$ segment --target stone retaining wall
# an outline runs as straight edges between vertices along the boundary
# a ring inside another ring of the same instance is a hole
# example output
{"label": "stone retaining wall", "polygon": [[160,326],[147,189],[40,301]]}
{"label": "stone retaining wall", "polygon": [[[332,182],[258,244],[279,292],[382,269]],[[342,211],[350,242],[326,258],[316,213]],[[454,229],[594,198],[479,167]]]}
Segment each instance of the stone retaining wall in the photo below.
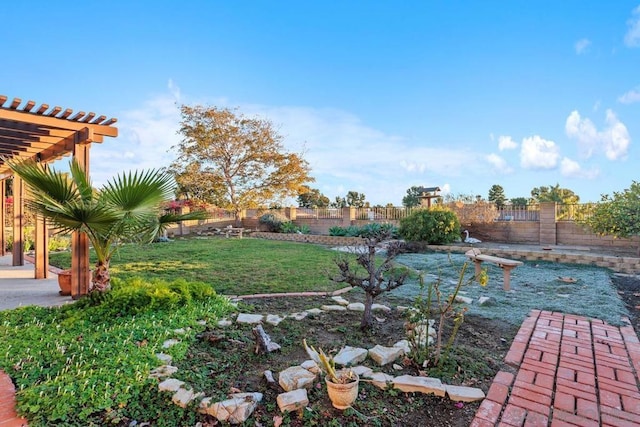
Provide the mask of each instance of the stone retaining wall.
{"label": "stone retaining wall", "polygon": [[[539,251],[523,249],[515,249],[483,248],[478,248],[485,254],[511,259],[531,261],[545,261],[586,265],[608,268],[616,272],[631,274],[640,274],[640,258],[598,254],[569,252],[550,251]],[[463,253],[473,248],[469,246],[449,245],[429,245],[428,249],[438,252],[446,252]]]}
{"label": "stone retaining wall", "polygon": [[252,237],[274,240],[302,242],[334,246],[348,246],[363,244],[363,239],[358,237],[347,237],[322,235],[277,233],[257,231],[251,234]]}

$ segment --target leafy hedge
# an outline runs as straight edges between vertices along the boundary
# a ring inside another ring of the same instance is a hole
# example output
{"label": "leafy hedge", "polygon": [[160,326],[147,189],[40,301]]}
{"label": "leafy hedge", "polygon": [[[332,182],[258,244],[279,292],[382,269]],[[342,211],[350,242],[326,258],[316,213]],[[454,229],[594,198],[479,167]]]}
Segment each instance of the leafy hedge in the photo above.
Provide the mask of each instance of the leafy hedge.
{"label": "leafy hedge", "polygon": [[[212,321],[234,309],[226,298],[216,295],[209,285],[181,281],[148,283],[138,279],[123,282],[113,278],[113,289],[104,299],[86,298],[72,304],[57,308],[25,307],[0,313],[0,367],[12,377],[17,385],[17,410],[28,418],[30,426],[42,426],[55,424],[72,425],[97,425],[116,424],[123,420],[147,421],[155,425],[194,425],[194,411],[186,411],[172,404],[168,398],[158,393],[156,380],[148,379],[149,370],[161,364],[154,354],[165,351],[177,359],[183,358],[198,328],[197,319]],[[181,343],[167,349],[161,349],[164,340],[176,337],[176,328],[186,328],[186,333],[180,336]]]}
{"label": "leafy hedge", "polygon": [[330,227],[329,231],[329,235],[334,236],[361,237],[368,237],[380,232],[380,231],[387,230],[391,231],[392,237],[395,238],[398,236],[398,229],[393,224],[387,223],[379,224],[381,223],[371,223],[360,227],[356,226],[343,227],[335,226]]}
{"label": "leafy hedge", "polygon": [[399,234],[405,239],[409,241],[422,242],[427,242],[430,244],[447,244],[456,241],[460,238],[460,224],[457,215],[448,209],[435,207],[435,208],[417,210],[401,220],[400,223]]}

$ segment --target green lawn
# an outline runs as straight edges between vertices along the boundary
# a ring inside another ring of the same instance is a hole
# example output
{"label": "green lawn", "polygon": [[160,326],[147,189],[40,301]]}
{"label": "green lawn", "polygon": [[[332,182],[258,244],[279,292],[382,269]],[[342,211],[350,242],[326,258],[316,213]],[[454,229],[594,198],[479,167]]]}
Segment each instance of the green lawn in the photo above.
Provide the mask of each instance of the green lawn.
{"label": "green lawn", "polygon": [[[238,239],[210,238],[212,239],[180,239],[165,243],[155,243],[141,246],[132,244],[121,247],[111,261],[111,276],[125,279],[135,276],[167,280],[184,279],[188,281],[201,281],[212,285],[218,294],[231,295],[242,295],[260,293],[295,292],[302,291],[332,291],[343,287],[328,279],[329,274],[337,274],[337,269],[334,260],[337,255],[335,251],[312,244],[274,241],[248,238]],[[50,253],[50,264],[61,268],[70,268],[70,252]],[[90,262],[95,263],[93,255]]]}

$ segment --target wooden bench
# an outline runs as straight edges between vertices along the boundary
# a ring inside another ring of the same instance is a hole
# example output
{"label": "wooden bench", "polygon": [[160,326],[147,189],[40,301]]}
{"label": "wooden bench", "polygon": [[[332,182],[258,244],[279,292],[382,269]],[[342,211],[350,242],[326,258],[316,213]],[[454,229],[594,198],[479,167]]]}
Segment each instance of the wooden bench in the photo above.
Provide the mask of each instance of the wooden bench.
{"label": "wooden bench", "polygon": [[227,227],[222,229],[222,234],[224,234],[226,238],[233,237],[238,237],[238,238],[242,239],[243,236],[244,228],[237,228]]}
{"label": "wooden bench", "polygon": [[523,264],[523,262],[489,255],[484,254],[483,255],[479,249],[471,249],[464,254],[473,261],[475,265],[475,274],[477,278],[480,275],[482,262],[490,262],[499,266],[503,271],[503,288],[506,292],[510,290],[510,273],[512,269]]}

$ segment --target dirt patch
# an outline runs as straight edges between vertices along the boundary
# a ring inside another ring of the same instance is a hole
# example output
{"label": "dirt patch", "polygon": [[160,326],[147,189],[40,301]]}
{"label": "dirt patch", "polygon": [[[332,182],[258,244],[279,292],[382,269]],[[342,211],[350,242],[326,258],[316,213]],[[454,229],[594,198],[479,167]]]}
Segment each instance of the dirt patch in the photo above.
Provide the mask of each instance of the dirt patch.
{"label": "dirt patch", "polygon": [[[268,355],[255,355],[251,326],[234,325],[225,329],[217,328],[209,330],[221,338],[215,342],[200,340],[190,348],[186,359],[181,363],[178,378],[188,382],[196,389],[221,400],[234,390],[262,392],[265,397],[251,418],[250,425],[272,425],[282,416],[284,426],[469,426],[480,403],[459,404],[446,398],[379,389],[368,383],[361,383],[359,396],[353,408],[342,411],[334,409],[328,399],[324,384],[319,380],[308,393],[310,402],[307,408],[296,413],[281,414],[276,403],[277,395],[282,392],[279,386],[269,386],[262,373],[268,369],[276,375],[288,367],[300,364],[308,358],[302,347],[302,338],[334,355],[345,345],[370,348],[377,344],[389,346],[405,337],[405,317],[396,309],[398,305],[411,305],[411,300],[392,295],[386,295],[375,301],[395,308],[392,312],[375,311],[376,320],[373,329],[365,334],[358,329],[362,313],[354,312],[330,312],[308,317],[300,321],[286,319],[277,326],[263,325],[272,339],[282,345],[282,350]],[[487,392],[496,373],[500,370],[514,371],[502,362],[520,325],[472,314],[466,316],[457,336],[452,364],[441,379],[450,384],[478,387]],[[282,297],[245,300],[239,304],[241,311],[265,314],[289,314],[334,303],[331,299],[322,297]],[[629,317],[636,331],[640,326],[640,278],[615,274],[610,282],[630,313]],[[364,364],[393,376],[422,374],[425,370],[407,359],[398,361],[399,368],[373,366],[368,359]],[[355,290],[343,295],[351,302],[362,302],[363,293]],[[208,416],[201,420],[206,425],[217,425],[217,421]]]}

